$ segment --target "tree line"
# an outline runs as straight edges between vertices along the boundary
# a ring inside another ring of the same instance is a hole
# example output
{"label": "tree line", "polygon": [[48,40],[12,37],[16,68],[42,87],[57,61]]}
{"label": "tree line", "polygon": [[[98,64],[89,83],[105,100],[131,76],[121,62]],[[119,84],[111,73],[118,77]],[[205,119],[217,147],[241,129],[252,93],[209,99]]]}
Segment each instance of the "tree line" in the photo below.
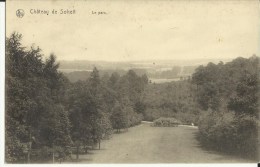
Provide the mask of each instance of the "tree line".
{"label": "tree line", "polygon": [[95,148],[99,145],[102,139],[109,138],[116,128],[118,132],[123,129],[139,124],[142,119],[143,106],[142,99],[145,87],[148,83],[147,75],[139,76],[133,71],[129,70],[123,77],[116,73],[100,76],[97,68],[95,67],[87,80],[71,83],[62,73],[58,71],[59,65],[57,62],[54,53],[44,60],[39,47],[24,48],[21,42],[23,36],[16,32],[6,39],[6,83],[5,140],[5,156],[6,162],[12,163],[31,162],[45,162],[55,158],[62,158],[71,153],[73,147],[77,148],[77,154],[80,148],[91,146]]}
{"label": "tree line", "polygon": [[168,83],[154,84],[150,84],[146,87],[145,92],[144,105],[145,103],[144,120],[148,121],[152,121],[157,119],[161,117],[174,117],[180,121],[184,124],[191,125],[192,123],[196,125],[198,124],[198,122],[201,110],[198,106],[195,95],[196,85],[192,84],[191,79],[182,80]]}

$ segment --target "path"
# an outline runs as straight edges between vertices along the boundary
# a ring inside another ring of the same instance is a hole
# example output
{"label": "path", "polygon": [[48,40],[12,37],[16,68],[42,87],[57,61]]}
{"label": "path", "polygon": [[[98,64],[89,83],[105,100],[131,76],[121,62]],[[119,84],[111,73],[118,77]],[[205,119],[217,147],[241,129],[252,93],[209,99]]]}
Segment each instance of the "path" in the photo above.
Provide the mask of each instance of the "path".
{"label": "path", "polygon": [[249,163],[249,160],[241,159],[237,157],[234,157],[204,150],[201,147],[196,139],[196,135],[199,129],[195,128],[183,126],[179,127],[151,127],[149,123],[144,123],[140,125],[129,129],[129,131],[118,134],[114,134],[110,140],[106,140],[102,141],[101,146],[101,150],[96,150],[90,151],[90,154],[80,155],[80,163],[230,163],[242,163],[244,162]]}

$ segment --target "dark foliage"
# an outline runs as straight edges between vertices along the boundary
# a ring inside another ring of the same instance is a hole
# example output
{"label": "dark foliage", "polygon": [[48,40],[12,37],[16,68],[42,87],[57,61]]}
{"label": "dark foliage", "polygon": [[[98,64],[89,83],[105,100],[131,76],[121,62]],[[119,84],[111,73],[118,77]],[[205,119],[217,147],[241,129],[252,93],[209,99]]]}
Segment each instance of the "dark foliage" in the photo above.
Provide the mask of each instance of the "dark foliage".
{"label": "dark foliage", "polygon": [[258,79],[259,72],[258,65],[259,59],[255,56],[248,59],[242,58],[238,58],[226,64],[220,63],[216,65],[211,63],[204,67],[202,66],[197,69],[192,78],[193,83],[197,85],[198,89],[196,91],[197,97],[197,101],[203,110],[208,110],[201,116],[199,124],[200,136],[202,143],[221,151],[230,152],[254,159],[258,159],[258,135],[259,121],[258,114],[259,110],[258,105],[258,92],[259,77]]}
{"label": "dark foliage", "polygon": [[44,61],[42,60],[42,56],[39,48],[32,47],[27,51],[21,44],[22,36],[17,33],[13,33],[10,38],[7,38],[6,43],[6,107],[6,162],[18,162],[25,161],[25,155],[29,156],[32,149],[45,147],[64,146],[70,145],[72,142],[70,136],[70,123],[67,112],[62,104],[64,100],[63,96],[67,81],[62,74],[57,71],[59,66],[56,62],[54,54]]}

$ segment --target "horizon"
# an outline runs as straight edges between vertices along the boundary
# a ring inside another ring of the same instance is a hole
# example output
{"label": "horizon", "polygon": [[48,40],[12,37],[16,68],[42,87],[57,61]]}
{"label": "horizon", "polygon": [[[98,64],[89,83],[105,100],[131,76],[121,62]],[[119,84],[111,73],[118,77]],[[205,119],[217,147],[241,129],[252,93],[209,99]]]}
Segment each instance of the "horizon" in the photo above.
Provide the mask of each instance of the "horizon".
{"label": "horizon", "polygon": [[[95,62],[102,62],[115,63],[119,62],[118,63],[122,62],[122,63],[126,62],[124,63],[131,62],[146,62],[161,61],[159,62],[168,61],[198,61],[202,60],[203,61],[210,60],[229,61],[235,59],[239,57],[241,57],[243,56],[239,56],[234,58],[233,57],[231,58],[222,58],[224,59],[217,58],[200,58],[184,59],[155,59],[139,60],[101,60],[103,59],[98,60],[82,59],[74,59],[68,60],[64,59],[60,59],[57,61],[65,61],[69,62],[78,61]],[[243,57],[244,58],[249,58],[253,56],[254,54],[248,57]]]}

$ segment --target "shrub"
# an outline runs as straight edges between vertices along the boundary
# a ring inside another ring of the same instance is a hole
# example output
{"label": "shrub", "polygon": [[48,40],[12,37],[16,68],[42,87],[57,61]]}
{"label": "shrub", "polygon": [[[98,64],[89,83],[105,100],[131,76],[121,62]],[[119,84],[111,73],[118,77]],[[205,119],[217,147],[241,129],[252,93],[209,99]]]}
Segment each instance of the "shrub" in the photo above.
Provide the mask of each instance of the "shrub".
{"label": "shrub", "polygon": [[231,153],[251,158],[256,159],[258,155],[257,144],[258,146],[258,139],[257,130],[258,125],[257,121],[254,117],[246,115],[237,115],[233,112],[228,111],[222,112],[217,112],[209,111],[200,117],[199,126],[199,136],[203,145],[219,151]]}
{"label": "shrub", "polygon": [[174,114],[174,117],[182,122],[183,124],[190,125],[193,123],[194,125],[198,125],[199,118],[199,114],[192,112],[178,112]]}
{"label": "shrub", "polygon": [[178,120],[174,118],[168,118],[160,117],[160,118],[154,121],[153,126],[160,127],[175,127],[179,125],[180,124],[182,123]]}
{"label": "shrub", "polygon": [[12,139],[14,140],[8,140],[6,141],[6,145],[5,150],[6,148],[5,157],[6,162],[11,163],[18,163],[25,160],[24,159],[25,156],[23,144],[18,140],[14,138]]}

